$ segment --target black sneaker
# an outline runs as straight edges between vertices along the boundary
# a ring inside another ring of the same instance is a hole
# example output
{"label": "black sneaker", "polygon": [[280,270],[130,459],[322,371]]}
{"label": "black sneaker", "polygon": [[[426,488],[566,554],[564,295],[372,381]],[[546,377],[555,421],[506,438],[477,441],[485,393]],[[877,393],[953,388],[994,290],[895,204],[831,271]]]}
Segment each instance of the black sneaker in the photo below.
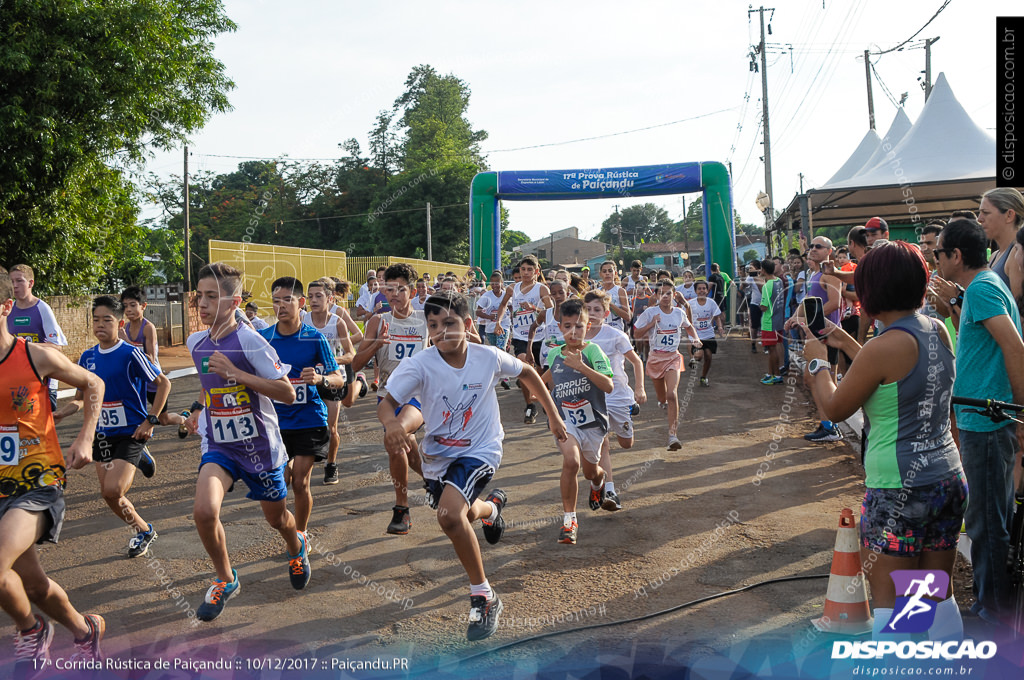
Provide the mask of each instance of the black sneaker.
{"label": "black sneaker", "polygon": [[300,552],[296,555],[288,555],[289,563],[289,576],[292,587],[297,590],[302,590],[308,583],[311,577],[311,568],[308,553],[306,537],[304,532],[297,532],[301,545]]}
{"label": "black sneaker", "polygon": [[838,427],[834,425],[831,429],[822,427],[816,432],[809,435],[805,435],[805,439],[814,442],[833,442],[842,440],[843,436]]}
{"label": "black sneaker", "polygon": [[493,489],[484,500],[493,502],[497,510],[497,515],[482,520],[483,532],[486,539],[490,544],[497,544],[502,537],[506,525],[504,520],[501,515],[504,506],[507,502],[507,495],[502,489]]}
{"label": "black sneaker", "polygon": [[144,446],[141,457],[137,465],[137,467],[142,474],[147,478],[152,478],[155,473],[155,462],[147,447]]}
{"label": "black sneaker", "polygon": [[471,609],[469,615],[469,623],[467,633],[468,641],[476,641],[484,639],[492,635],[497,630],[499,618],[503,610],[503,605],[497,593],[492,588],[492,599],[487,599],[482,596],[471,596]]}
{"label": "black sneaker", "polygon": [[601,509],[605,494],[605,485],[603,484],[597,489],[590,487],[589,502],[589,508],[594,511]]}
{"label": "black sneaker", "polygon": [[409,508],[407,507],[395,505],[393,508],[393,517],[386,530],[386,534],[403,535],[408,534],[411,526],[411,518]]}
{"label": "black sneaker", "polygon": [[640,405],[634,401],[630,409],[630,416],[634,417],[640,414]]}
{"label": "black sneaker", "polygon": [[152,524],[148,524],[148,530],[144,532],[137,532],[135,536],[129,540],[128,557],[133,558],[146,555],[148,553],[149,547],[158,536]]}
{"label": "black sneaker", "polygon": [[203,604],[200,605],[196,612],[197,619],[203,621],[212,621],[221,614],[228,600],[240,591],[240,584],[236,570],[232,570],[233,581],[229,583],[215,580],[213,584],[208,590]]}
{"label": "black sneaker", "polygon": [[100,649],[100,644],[105,632],[105,620],[99,615],[91,614],[93,615],[85,615],[84,618],[90,630],[89,635],[84,639],[74,641],[76,650],[69,659],[73,662],[78,661],[103,661],[104,658]]}
{"label": "black sneaker", "polygon": [[15,656],[16,660],[13,671],[13,679],[18,680],[31,680],[40,676],[45,670],[49,664],[49,649],[54,633],[54,627],[43,618],[36,616],[37,624],[33,629],[27,632],[17,631],[15,635]]}
{"label": "black sneaker", "polygon": [[326,463],[324,469],[325,471],[323,484],[327,485],[334,485],[339,483],[338,467],[336,463]]}
{"label": "black sneaker", "polygon": [[369,389],[368,383],[364,373],[360,372],[355,375],[356,382],[360,385],[359,397],[361,398],[365,396]]}
{"label": "black sneaker", "polygon": [[825,430],[824,426],[819,423],[815,431],[811,433],[804,435],[804,439],[810,441],[819,441],[819,439],[822,435]]}
{"label": "black sneaker", "polygon": [[621,503],[616,493],[610,490],[604,492],[604,499],[601,505],[601,507],[607,511],[617,511],[621,509]]}
{"label": "black sneaker", "polygon": [[537,407],[531,403],[525,408],[524,415],[524,424],[535,424],[537,416]]}

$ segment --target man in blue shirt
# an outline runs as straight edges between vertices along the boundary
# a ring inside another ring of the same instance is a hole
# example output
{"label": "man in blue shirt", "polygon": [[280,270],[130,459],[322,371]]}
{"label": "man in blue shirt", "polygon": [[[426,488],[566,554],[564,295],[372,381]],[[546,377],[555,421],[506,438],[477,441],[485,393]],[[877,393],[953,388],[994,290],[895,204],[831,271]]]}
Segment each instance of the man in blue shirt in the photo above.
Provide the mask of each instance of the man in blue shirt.
{"label": "man in blue shirt", "polygon": [[318,385],[326,389],[339,388],[344,384],[344,377],[336,363],[334,351],[320,331],[301,321],[301,310],[305,306],[304,285],[293,277],[280,277],[271,286],[272,301],[277,323],[259,332],[277,352],[281,362],[291,366],[287,377],[297,393],[293,404],[274,402],[283,441],[289,460],[286,478],[290,475],[295,499],[295,514],[297,530],[305,537],[312,506],[312,496],[309,486],[313,464],[326,459],[330,437],[327,425],[327,409],[316,389]]}
{"label": "man in blue shirt", "polygon": [[[93,456],[103,499],[114,514],[137,530],[129,542],[128,556],[132,558],[145,555],[157,534],[153,526],[142,518],[126,495],[133,482],[136,468],[144,468],[143,460],[151,462],[145,443],[151,436],[171,389],[170,381],[140,348],[119,339],[119,329],[123,322],[123,304],[109,295],[94,298],[92,312],[92,327],[99,344],[84,351],[79,360],[79,365],[100,377],[105,385],[99,423],[93,445]],[[74,399],[54,414],[55,423],[85,407],[83,391],[78,389]],[[147,411],[146,391],[149,381],[157,387],[151,412]]]}
{"label": "man in blue shirt", "polygon": [[[934,254],[941,277],[965,288],[962,298],[954,298],[950,304],[961,308],[954,396],[1024,403],[1024,344],[1021,339],[1021,324],[1016,304],[1005,284],[986,265],[987,242],[984,230],[976,221],[960,218],[952,221],[942,230]],[[966,532],[972,540],[971,554],[977,603],[971,610],[994,624],[1004,619],[1010,608],[1010,583],[1006,567],[1009,544],[1008,520],[1013,508],[1013,466],[1015,446],[1024,443],[1024,428],[1008,423],[997,423],[962,406],[955,408],[962,460],[969,487],[969,501],[965,516]]]}

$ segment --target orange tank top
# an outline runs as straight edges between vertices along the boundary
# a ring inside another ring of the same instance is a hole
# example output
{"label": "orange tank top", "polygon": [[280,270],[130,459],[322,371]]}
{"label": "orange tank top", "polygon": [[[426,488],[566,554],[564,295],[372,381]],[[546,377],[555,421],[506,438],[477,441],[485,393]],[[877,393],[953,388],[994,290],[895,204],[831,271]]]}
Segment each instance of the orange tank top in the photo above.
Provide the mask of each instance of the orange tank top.
{"label": "orange tank top", "polygon": [[39,377],[29,355],[26,340],[17,338],[11,350],[0,362],[0,374],[2,381],[0,388],[0,497],[18,495],[36,488],[55,485],[64,486],[66,468],[53,421],[47,382]]}

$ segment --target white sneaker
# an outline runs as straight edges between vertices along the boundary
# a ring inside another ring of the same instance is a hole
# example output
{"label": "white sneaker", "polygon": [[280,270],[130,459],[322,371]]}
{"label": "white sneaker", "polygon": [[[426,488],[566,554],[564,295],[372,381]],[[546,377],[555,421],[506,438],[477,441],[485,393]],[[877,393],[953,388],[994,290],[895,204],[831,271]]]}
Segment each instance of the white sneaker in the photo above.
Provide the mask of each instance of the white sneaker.
{"label": "white sneaker", "polygon": [[670,435],[668,440],[668,444],[667,449],[673,451],[679,450],[683,447],[680,441],[675,435]]}

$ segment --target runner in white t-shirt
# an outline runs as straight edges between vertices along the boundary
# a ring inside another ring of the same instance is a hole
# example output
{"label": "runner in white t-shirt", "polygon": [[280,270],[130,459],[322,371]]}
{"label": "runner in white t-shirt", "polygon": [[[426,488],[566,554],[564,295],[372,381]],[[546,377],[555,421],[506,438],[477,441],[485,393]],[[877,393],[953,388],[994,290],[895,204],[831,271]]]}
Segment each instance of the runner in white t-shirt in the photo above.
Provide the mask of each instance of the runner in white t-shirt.
{"label": "runner in white t-shirt", "polygon": [[717,353],[717,334],[724,335],[724,329],[721,318],[722,311],[712,298],[708,297],[708,283],[704,281],[697,281],[694,286],[697,297],[690,304],[693,316],[693,322],[703,346],[699,348],[691,346],[691,355],[690,368],[696,368],[696,361],[701,360],[703,364],[700,382],[702,386],[709,386],[708,376],[712,363],[712,356]]}
{"label": "runner in white t-shirt", "polygon": [[651,351],[647,364],[647,372],[654,383],[660,406],[667,409],[668,423],[668,450],[679,450],[682,446],[676,435],[678,424],[678,400],[677,391],[680,373],[684,370],[679,352],[681,330],[685,331],[695,347],[700,348],[702,344],[682,308],[674,306],[673,300],[675,292],[672,280],[663,280],[657,290],[660,294],[658,306],[650,307],[637,319],[635,333],[649,335]]}
{"label": "runner in white t-shirt", "polygon": [[695,282],[695,278],[692,270],[686,269],[683,273],[684,282],[675,288],[688,302],[696,299],[697,295],[694,288]]}
{"label": "runner in white t-shirt", "polygon": [[[534,369],[494,347],[469,344],[467,337],[473,327],[468,302],[463,295],[449,292],[430,297],[424,309],[432,346],[403,362],[389,378],[389,391],[378,407],[378,416],[385,428],[385,444],[390,454],[403,457],[409,453],[410,436],[423,425],[425,429],[422,452],[423,473],[431,506],[436,509],[438,522],[449,539],[469,579],[471,605],[467,635],[470,641],[486,638],[495,632],[504,605],[487,580],[473,523],[480,519],[487,542],[495,545],[501,538],[506,524],[500,514],[508,499],[504,491],[494,488],[483,501],[479,499],[501,461],[504,435],[494,388],[501,377],[519,377],[520,382],[539,399],[548,416],[549,429],[560,442],[566,440],[566,427],[551,397]],[[418,397],[421,407],[412,406]],[[443,296],[446,307],[438,304]]]}
{"label": "runner in white t-shirt", "polygon": [[609,260],[602,263],[600,270],[601,281],[598,289],[602,290],[609,296],[611,313],[606,323],[610,326],[625,332],[626,326],[631,320],[631,312],[627,295],[625,289],[615,283],[616,264]]}

